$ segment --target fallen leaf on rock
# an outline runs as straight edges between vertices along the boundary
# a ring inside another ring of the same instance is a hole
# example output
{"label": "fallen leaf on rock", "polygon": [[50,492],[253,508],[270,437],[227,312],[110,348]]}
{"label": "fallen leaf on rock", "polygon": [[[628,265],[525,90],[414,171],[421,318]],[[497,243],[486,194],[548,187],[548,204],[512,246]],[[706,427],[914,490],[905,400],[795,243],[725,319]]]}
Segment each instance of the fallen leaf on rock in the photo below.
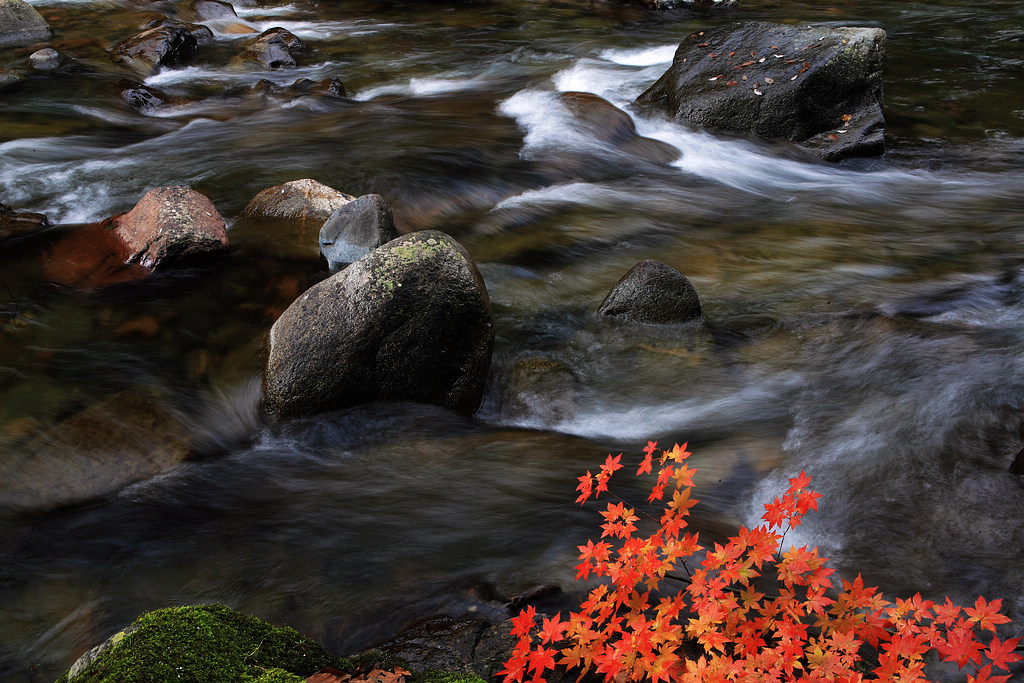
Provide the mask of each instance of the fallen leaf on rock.
{"label": "fallen leaf on rock", "polygon": [[753,90],[754,94],[759,96],[763,95],[763,92],[756,88]]}
{"label": "fallen leaf on rock", "polygon": [[728,81],[726,84],[729,86],[733,86],[738,84],[738,81],[732,80],[733,81]]}
{"label": "fallen leaf on rock", "polygon": [[832,140],[837,140],[839,139],[837,135],[833,134],[831,134],[827,137]]}
{"label": "fallen leaf on rock", "polygon": [[847,122],[853,119],[852,115],[848,114],[843,114],[841,118],[842,121]]}
{"label": "fallen leaf on rock", "polygon": [[773,78],[767,77],[765,79],[765,83],[771,85],[772,83],[773,85],[775,81]]}

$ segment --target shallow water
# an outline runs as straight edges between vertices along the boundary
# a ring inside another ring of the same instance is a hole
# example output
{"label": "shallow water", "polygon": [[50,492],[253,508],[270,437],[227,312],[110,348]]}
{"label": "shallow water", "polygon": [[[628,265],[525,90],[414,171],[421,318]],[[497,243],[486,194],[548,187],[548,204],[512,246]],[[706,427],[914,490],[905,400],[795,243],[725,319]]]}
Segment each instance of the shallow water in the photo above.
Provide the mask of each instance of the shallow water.
{"label": "shallow water", "polygon": [[[152,391],[204,457],[88,504],[0,517],[0,678],[52,680],[78,656],[148,608],[215,600],[301,630],[341,653],[366,647],[429,613],[496,615],[487,595],[511,596],[547,584],[571,590],[575,548],[596,530],[595,511],[573,505],[575,478],[614,451],[637,455],[647,440],[690,442],[700,474],[696,526],[713,535],[758,519],[761,505],[804,468],[824,495],[820,507],[787,542],[818,544],[848,577],[857,572],[895,594],[1002,597],[1008,614],[1024,620],[1024,573],[1020,555],[1024,489],[1008,468],[1024,444],[1024,311],[1020,306],[1024,257],[1024,9],[1016,2],[745,2],[739,10],[650,12],[636,7],[569,2],[441,4],[347,2],[240,7],[240,20],[256,30],[283,25],[313,48],[285,73],[240,66],[232,58],[245,37],[222,32],[186,67],[162,70],[144,81],[180,99],[178,104],[140,114],[127,107],[112,84],[124,76],[102,50],[139,29],[142,7],[120,1],[32,1],[84,66],[79,74],[33,78],[0,99],[0,199],[19,210],[46,213],[55,227],[0,243],[0,442],[6,463],[18,462],[32,437],[122,392]],[[234,219],[251,197],[266,187],[309,176],[354,196],[374,191],[389,199],[402,231],[432,228],[452,233],[477,260],[492,300],[498,337],[484,406],[472,421],[419,405],[373,406],[276,425],[264,424],[257,409],[263,335],[292,299],[323,276],[314,239],[263,233]],[[785,144],[719,136],[632,112],[639,131],[680,151],[668,165],[610,146],[579,128],[556,93],[584,90],[624,108],[666,69],[681,36],[735,18],[880,26],[888,32],[885,101],[887,154],[826,165]],[[210,197],[228,221],[233,253],[221,263],[94,291],[71,279],[70,227],[129,209],[151,186],[186,183]],[[708,330],[645,329],[599,321],[594,314],[607,292],[633,263],[654,257],[683,271],[700,293]],[[281,85],[333,76],[343,79],[350,98],[256,99],[247,90],[265,77]],[[562,369],[552,384],[521,384],[516,373],[536,360]],[[68,452],[51,467],[73,472],[83,454]],[[5,61],[24,59],[31,48],[0,53]]]}

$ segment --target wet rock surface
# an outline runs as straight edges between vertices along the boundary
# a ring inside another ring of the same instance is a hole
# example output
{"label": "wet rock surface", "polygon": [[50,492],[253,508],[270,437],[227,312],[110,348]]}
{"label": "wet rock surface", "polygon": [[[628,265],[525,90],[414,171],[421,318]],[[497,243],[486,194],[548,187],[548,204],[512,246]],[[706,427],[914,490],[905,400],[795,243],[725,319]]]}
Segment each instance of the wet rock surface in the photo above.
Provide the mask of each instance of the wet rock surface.
{"label": "wet rock surface", "polygon": [[193,262],[224,253],[228,244],[225,222],[209,199],[203,195],[187,187],[169,186],[150,190],[129,213],[110,218],[108,225],[125,250],[125,262],[138,264],[150,270],[174,263]]}
{"label": "wet rock surface", "polygon": [[319,240],[321,253],[331,271],[339,270],[363,257],[371,251],[399,237],[390,208],[384,198],[376,194],[371,194],[360,197],[337,209],[324,224],[320,231]]}
{"label": "wet rock surface", "polygon": [[642,323],[659,324],[677,324],[700,321],[702,314],[699,298],[695,289],[686,277],[670,266],[655,260],[645,260],[633,267],[612,289],[599,309],[599,315]]}
{"label": "wet rock surface", "polygon": [[796,26],[760,22],[744,22],[693,33],[682,40],[669,70],[635,101],[639,104],[660,109],[687,125],[714,130],[798,142],[826,160],[835,161],[847,156],[880,154],[884,149],[884,119],[881,111],[885,32],[879,28]]}
{"label": "wet rock surface", "polygon": [[6,47],[28,45],[49,39],[52,33],[47,23],[33,6],[22,0],[0,0],[0,47]]}

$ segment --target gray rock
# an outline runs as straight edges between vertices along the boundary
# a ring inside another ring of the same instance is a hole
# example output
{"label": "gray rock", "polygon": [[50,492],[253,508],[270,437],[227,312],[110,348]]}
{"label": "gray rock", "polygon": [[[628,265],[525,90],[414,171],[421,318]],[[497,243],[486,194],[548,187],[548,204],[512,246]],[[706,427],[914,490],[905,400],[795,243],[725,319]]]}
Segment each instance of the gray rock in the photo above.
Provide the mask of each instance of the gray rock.
{"label": "gray rock", "polygon": [[196,260],[225,252],[228,244],[225,222],[207,197],[187,187],[168,186],[152,189],[127,213],[108,219],[113,236],[124,246],[126,263],[136,263],[150,270],[177,263]]}
{"label": "gray rock", "polygon": [[660,108],[687,125],[772,139],[785,139],[802,144],[826,160],[837,160],[846,156],[879,154],[884,151],[884,120],[881,111],[885,32],[878,28],[795,26],[758,22],[748,22],[721,26],[687,36],[677,50],[671,68],[637,100],[637,104]]}
{"label": "gray rock", "polygon": [[32,53],[29,57],[29,61],[32,68],[41,71],[54,71],[60,68],[63,63],[62,55],[52,48],[45,48]]}
{"label": "gray rock", "polygon": [[355,199],[354,196],[336,190],[315,180],[306,178],[292,181],[260,191],[241,211],[240,217],[254,219],[281,219],[309,224],[319,230],[327,219],[340,207]]}
{"label": "gray rock", "polygon": [[253,86],[253,92],[261,96],[272,97],[293,98],[308,95],[316,95],[341,98],[347,95],[343,81],[335,76],[317,81],[309,79],[298,79],[289,86],[280,86],[267,79],[262,79]]}
{"label": "gray rock", "polygon": [[271,69],[291,68],[296,66],[295,53],[304,49],[304,45],[299,38],[289,31],[279,27],[275,27],[263,32],[251,43],[247,47],[244,54],[246,59],[257,62]]}
{"label": "gray rock", "polygon": [[290,306],[271,328],[268,340],[268,357],[264,375],[263,407],[277,418],[306,415],[378,401],[409,401],[439,406],[472,415],[480,405],[493,346],[494,334],[489,298],[480,273],[464,248],[446,234],[424,230],[393,240],[331,277],[310,288]]}
{"label": "gray rock", "polygon": [[321,253],[331,271],[337,271],[358,260],[371,251],[400,236],[394,224],[392,212],[384,198],[376,194],[367,194],[336,209],[320,230],[319,239]]}
{"label": "gray rock", "polygon": [[186,61],[198,52],[198,42],[196,37],[188,26],[172,22],[166,22],[148,29],[116,44],[110,49],[111,59],[115,62],[132,66],[143,72],[152,71],[160,66],[177,64]]}
{"label": "gray rock", "polygon": [[642,323],[657,324],[679,324],[702,320],[702,311],[697,293],[687,278],[672,267],[654,260],[645,260],[634,266],[612,289],[598,310],[601,315]]}
{"label": "gray rock", "polygon": [[23,0],[0,0],[0,47],[28,45],[50,39],[52,33],[47,23],[37,11],[29,4]]}
{"label": "gray rock", "polygon": [[121,79],[116,84],[122,98],[134,109],[145,112],[156,110],[177,100],[163,91],[129,79]]}

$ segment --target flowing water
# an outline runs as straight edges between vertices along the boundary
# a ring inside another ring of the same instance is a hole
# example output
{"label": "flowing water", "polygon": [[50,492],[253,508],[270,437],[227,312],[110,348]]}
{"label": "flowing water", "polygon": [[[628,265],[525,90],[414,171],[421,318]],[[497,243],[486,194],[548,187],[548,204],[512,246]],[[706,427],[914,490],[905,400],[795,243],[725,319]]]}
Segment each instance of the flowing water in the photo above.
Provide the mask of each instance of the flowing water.
{"label": "flowing water", "polygon": [[[1024,6],[1017,2],[745,1],[738,10],[652,12],[632,6],[560,0],[415,3],[350,1],[239,6],[240,24],[290,29],[310,47],[293,70],[268,71],[236,63],[246,38],[214,24],[216,39],[185,67],[164,69],[144,80],[178,99],[146,113],[129,109],[113,84],[129,74],[110,62],[104,48],[137,32],[153,8],[128,0],[30,0],[55,29],[54,45],[80,60],[75,74],[32,77],[0,98],[0,200],[22,211],[47,213],[54,227],[0,242],[0,446],[6,463],[19,462],[27,445],[74,416],[107,425],[133,422],[115,397],[146,391],[181,428],[155,429],[136,452],[185,436],[202,456],[93,502],[3,513],[0,529],[0,679],[52,680],[82,653],[148,609],[214,600],[299,629],[340,653],[366,647],[430,613],[495,615],[487,595],[512,596],[544,585],[571,589],[576,545],[595,534],[596,512],[573,504],[575,478],[614,451],[636,456],[647,440],[689,442],[700,471],[695,525],[711,536],[759,519],[760,506],[804,468],[824,495],[820,507],[786,542],[817,544],[847,577],[857,573],[895,594],[1002,597],[1005,610],[1024,624],[1024,486],[1008,469],[1024,443]],[[278,314],[304,289],[322,277],[314,235],[287,241],[234,220],[249,198],[267,187],[307,176],[355,196],[375,191],[390,200],[401,230],[442,229],[463,243],[478,263],[492,300],[498,339],[484,405],[472,420],[415,404],[366,407],[273,425],[257,411],[263,337]],[[654,162],[582,130],[557,95],[562,91],[590,91],[624,108],[665,70],[681,37],[733,19],[879,26],[887,31],[886,156],[825,165],[784,144],[711,134],[632,111],[638,130],[679,150],[672,164]],[[98,289],[74,272],[73,228],[127,210],[152,186],[186,184],[210,197],[228,221],[233,253],[222,263]],[[707,330],[653,329],[599,321],[594,314],[607,292],[632,264],[653,257],[685,273],[701,296]],[[334,76],[344,80],[349,98],[260,98],[249,89],[264,77],[280,85]],[[73,476],[80,454],[71,447],[53,450],[37,478]],[[0,52],[7,62],[24,60],[32,48]]]}

